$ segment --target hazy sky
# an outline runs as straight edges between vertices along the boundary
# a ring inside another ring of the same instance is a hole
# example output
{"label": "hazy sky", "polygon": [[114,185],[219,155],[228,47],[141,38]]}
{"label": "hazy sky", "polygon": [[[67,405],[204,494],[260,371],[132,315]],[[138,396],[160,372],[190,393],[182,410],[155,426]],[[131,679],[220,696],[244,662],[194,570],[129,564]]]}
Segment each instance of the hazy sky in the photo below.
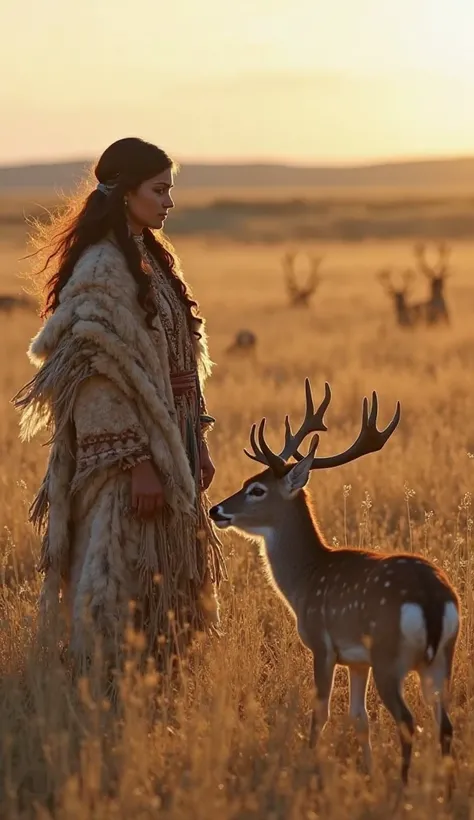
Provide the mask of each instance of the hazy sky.
{"label": "hazy sky", "polygon": [[139,135],[161,144],[180,159],[284,159],[296,161],[349,161],[406,156],[474,153],[474,0],[237,0],[26,0],[0,0],[0,117],[0,163],[94,155],[120,136]]}

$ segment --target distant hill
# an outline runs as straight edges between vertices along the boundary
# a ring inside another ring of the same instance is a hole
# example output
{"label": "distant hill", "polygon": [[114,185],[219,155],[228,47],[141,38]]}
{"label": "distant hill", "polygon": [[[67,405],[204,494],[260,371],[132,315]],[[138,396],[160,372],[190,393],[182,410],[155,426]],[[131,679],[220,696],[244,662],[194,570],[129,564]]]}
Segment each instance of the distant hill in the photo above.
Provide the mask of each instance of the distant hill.
{"label": "distant hill", "polygon": [[[234,187],[243,188],[304,187],[313,188],[386,187],[403,189],[418,188],[462,188],[467,189],[474,188],[474,158],[451,159],[385,163],[353,167],[295,167],[279,164],[187,164],[182,167],[179,179],[180,187],[191,188],[203,187],[216,188]],[[75,162],[18,166],[14,167],[0,167],[0,189],[31,188],[52,188],[67,189],[75,185],[91,163],[85,160]]]}

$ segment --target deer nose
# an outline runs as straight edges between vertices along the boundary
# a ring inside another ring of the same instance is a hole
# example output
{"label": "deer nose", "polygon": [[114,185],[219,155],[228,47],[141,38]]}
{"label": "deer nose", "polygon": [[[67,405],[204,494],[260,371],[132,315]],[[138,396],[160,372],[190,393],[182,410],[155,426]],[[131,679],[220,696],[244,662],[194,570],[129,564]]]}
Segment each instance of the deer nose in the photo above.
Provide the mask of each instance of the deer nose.
{"label": "deer nose", "polygon": [[225,513],[222,505],[214,505],[209,511],[209,516],[213,521],[217,523],[228,522],[232,520],[233,516]]}

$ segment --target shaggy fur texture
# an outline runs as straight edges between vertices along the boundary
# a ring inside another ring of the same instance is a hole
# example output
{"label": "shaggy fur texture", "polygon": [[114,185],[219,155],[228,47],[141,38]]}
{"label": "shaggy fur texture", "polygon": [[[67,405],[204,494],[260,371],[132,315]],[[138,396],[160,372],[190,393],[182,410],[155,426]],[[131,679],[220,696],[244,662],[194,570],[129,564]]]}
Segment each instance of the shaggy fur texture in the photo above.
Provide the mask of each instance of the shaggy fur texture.
{"label": "shaggy fur texture", "polygon": [[[213,586],[223,572],[221,550],[196,496],[195,483],[176,418],[168,361],[167,337],[157,316],[149,329],[136,297],[136,287],[121,253],[112,241],[106,240],[86,251],[62,292],[59,306],[30,344],[29,357],[40,371],[14,400],[21,412],[21,435],[25,440],[47,427],[52,433],[48,471],[32,508],[31,519],[44,536],[40,569],[45,573],[42,601],[48,611],[62,596],[67,596],[74,624],[73,647],[83,653],[88,645],[85,630],[79,627],[84,602],[94,631],[116,648],[117,635],[122,633],[129,599],[142,602],[152,640],[170,609],[189,608],[190,596],[200,600],[203,615],[194,619],[198,628],[208,621],[218,623],[218,609]],[[162,520],[145,526],[127,514],[130,476],[122,468],[142,457],[149,452],[163,481],[167,505]],[[195,348],[202,387],[211,368],[203,326]],[[206,537],[189,544],[197,524]],[[157,591],[156,576],[165,578]],[[193,621],[193,614],[187,611],[187,620]]]}

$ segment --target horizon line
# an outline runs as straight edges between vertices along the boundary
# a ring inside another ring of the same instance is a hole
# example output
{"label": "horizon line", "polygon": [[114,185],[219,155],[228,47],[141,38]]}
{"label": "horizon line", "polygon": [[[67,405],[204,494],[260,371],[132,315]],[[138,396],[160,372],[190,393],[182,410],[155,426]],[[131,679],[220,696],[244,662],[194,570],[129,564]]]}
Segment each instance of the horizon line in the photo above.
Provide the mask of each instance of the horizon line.
{"label": "horizon line", "polygon": [[[213,160],[208,158],[190,157],[177,159],[179,167],[187,165],[216,167],[223,166],[268,166],[274,166],[301,169],[340,169],[367,168],[386,165],[399,165],[417,163],[464,161],[474,159],[474,150],[472,154],[433,154],[394,156],[386,156],[363,159],[357,158],[345,160],[299,160],[295,158],[285,157],[276,158],[268,157],[255,157],[251,158],[230,156]],[[80,157],[75,156],[54,159],[50,158],[27,159],[8,163],[0,160],[0,170],[18,169],[42,166],[52,166],[74,164],[92,164],[95,160],[91,157]]]}

